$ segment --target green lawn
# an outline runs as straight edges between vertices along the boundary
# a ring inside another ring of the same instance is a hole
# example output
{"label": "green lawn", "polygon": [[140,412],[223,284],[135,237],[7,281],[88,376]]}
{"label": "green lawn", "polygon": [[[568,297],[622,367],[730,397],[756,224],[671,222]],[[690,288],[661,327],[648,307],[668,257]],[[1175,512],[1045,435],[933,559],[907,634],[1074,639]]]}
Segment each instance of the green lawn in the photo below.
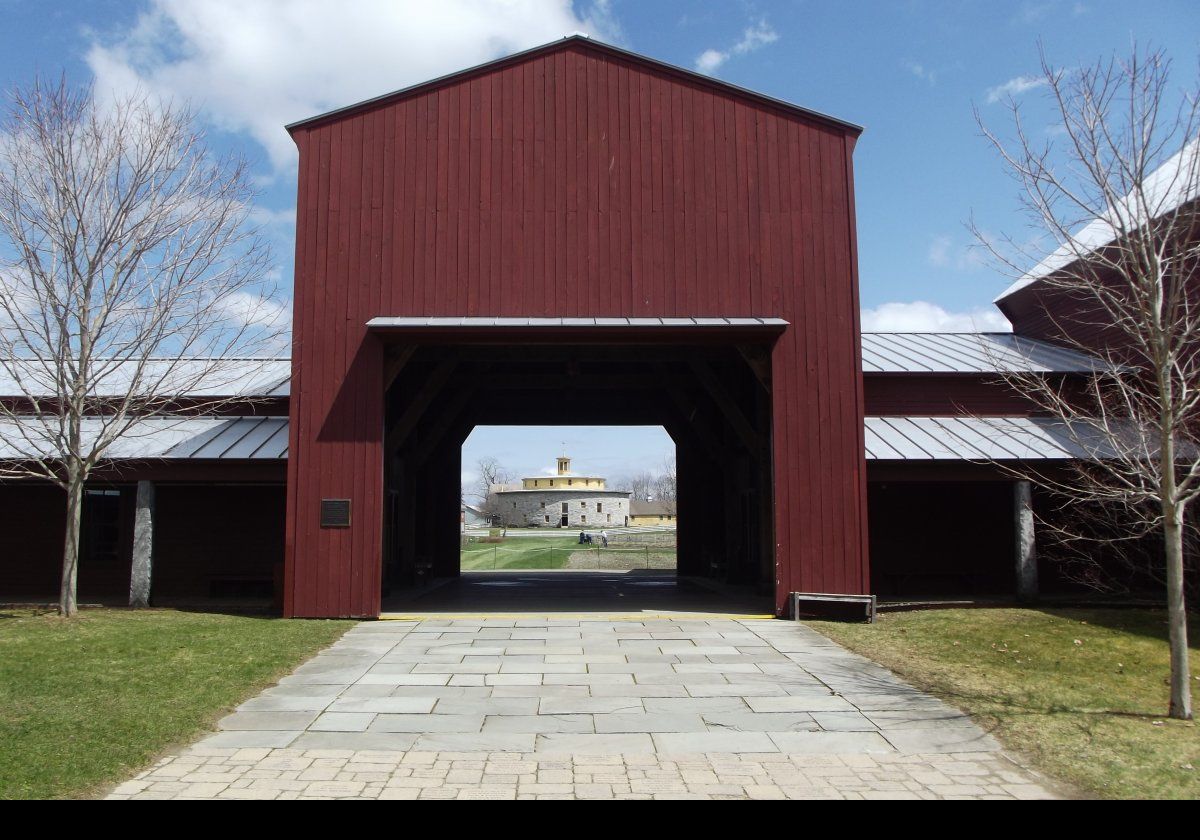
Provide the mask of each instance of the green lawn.
{"label": "green lawn", "polygon": [[674,569],[675,549],[673,545],[655,545],[630,540],[627,536],[623,542],[615,542],[607,549],[601,548],[598,534],[592,545],[579,545],[578,532],[531,536],[510,536],[498,542],[485,542],[478,538],[463,543],[461,551],[460,568],[465,571],[510,570],[550,570],[566,568],[573,553],[577,556],[577,565],[571,568],[614,570],[636,568]]}
{"label": "green lawn", "polygon": [[[1200,799],[1200,733],[1195,724],[1166,720],[1168,661],[1164,612],[1142,610],[1084,610],[977,609],[882,614],[875,626],[812,621],[814,628],[972,714],[1010,748],[1024,754],[1047,773],[1105,798],[1159,798]],[[1191,627],[1193,675],[1200,675],[1200,620]]]}
{"label": "green lawn", "polygon": [[578,533],[564,536],[558,535],[543,537],[510,537],[498,543],[477,541],[463,544],[461,556],[461,570],[519,569],[561,569],[566,565],[572,551],[584,548],[578,544]]}
{"label": "green lawn", "polygon": [[84,610],[78,618],[66,622],[54,615],[23,610],[0,612],[0,799],[85,797],[130,775],[166,749],[192,740],[238,703],[258,692],[339,636],[352,622],[302,621],[164,611]]}

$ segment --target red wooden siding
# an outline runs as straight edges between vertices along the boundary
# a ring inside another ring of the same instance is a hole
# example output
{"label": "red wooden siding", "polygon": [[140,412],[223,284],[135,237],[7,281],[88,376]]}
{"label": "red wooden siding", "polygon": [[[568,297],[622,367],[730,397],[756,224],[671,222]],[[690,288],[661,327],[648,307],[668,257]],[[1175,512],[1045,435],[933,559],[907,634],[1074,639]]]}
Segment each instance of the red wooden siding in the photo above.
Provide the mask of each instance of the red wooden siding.
{"label": "red wooden siding", "polygon": [[865,412],[867,416],[957,416],[965,414],[975,416],[1019,416],[1031,414],[1035,406],[1000,382],[997,375],[955,374],[865,374],[864,378],[865,400]]}
{"label": "red wooden siding", "polygon": [[[376,315],[591,316],[782,316],[792,324],[774,348],[774,465],[779,599],[788,591],[867,592],[864,471],[851,159],[855,131],[644,63],[586,41],[567,41],[499,66],[293,129],[300,156],[287,544],[286,614],[301,616],[374,615],[379,610],[381,532],[381,354],[364,323]],[[353,499],[352,528],[318,529],[319,500],[332,497]]]}
{"label": "red wooden siding", "polygon": [[998,305],[1013,326],[1013,331],[1018,334],[1078,349],[1101,351],[1120,346],[1127,339],[1111,327],[1110,319],[1096,307],[1095,301],[1088,301],[1059,289],[1049,288],[1044,284],[1034,284],[1002,300]]}
{"label": "red wooden siding", "polygon": [[[272,485],[212,483],[233,480],[237,474],[224,465],[223,472],[192,471],[193,478],[203,484],[157,484],[152,599],[199,601],[208,597],[213,578],[255,578],[270,581],[283,554],[283,488],[276,474]],[[0,483],[0,527],[7,536],[6,553],[0,560],[0,599],[57,601],[60,583],[66,503],[61,489],[42,482]],[[159,475],[148,473],[131,464],[118,474],[121,484],[93,483],[89,489],[120,490],[119,545],[117,561],[98,564],[86,558],[79,568],[79,601],[128,604],[136,479],[162,480],[172,465],[163,465]]]}

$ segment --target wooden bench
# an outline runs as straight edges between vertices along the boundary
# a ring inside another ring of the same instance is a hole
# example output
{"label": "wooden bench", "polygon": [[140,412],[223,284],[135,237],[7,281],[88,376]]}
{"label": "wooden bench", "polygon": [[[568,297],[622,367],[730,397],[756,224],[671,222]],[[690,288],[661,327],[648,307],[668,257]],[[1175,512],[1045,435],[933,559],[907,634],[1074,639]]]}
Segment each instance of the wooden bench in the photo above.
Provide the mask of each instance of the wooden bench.
{"label": "wooden bench", "polygon": [[821,593],[804,593],[792,592],[790,596],[792,620],[798,620],[802,617],[817,618],[830,618],[842,620],[862,620],[872,624],[876,618],[877,602],[875,595],[856,595]]}

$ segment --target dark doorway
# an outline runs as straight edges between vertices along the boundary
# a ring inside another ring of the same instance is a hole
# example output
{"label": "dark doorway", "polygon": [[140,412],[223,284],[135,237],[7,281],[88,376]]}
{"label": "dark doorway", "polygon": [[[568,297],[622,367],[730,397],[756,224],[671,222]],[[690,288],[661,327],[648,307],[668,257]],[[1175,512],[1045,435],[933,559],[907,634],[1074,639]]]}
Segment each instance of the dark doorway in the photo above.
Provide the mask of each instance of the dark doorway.
{"label": "dark doorway", "polygon": [[134,494],[133,487],[107,487],[85,490],[81,512],[80,531],[80,548],[78,593],[81,599],[106,602],[127,598],[132,547],[132,529]]}
{"label": "dark doorway", "polygon": [[762,595],[773,595],[775,578],[769,341],[745,344],[477,343],[451,344],[402,344],[397,337],[385,350],[385,487],[397,506],[384,533],[383,596],[459,576],[461,445],[476,425],[613,425],[663,426],[676,445],[679,490],[678,575],[737,587]]}
{"label": "dark doorway", "polygon": [[695,579],[677,579],[673,576],[627,573],[568,574],[548,572],[527,571],[511,573],[470,573],[415,598],[397,597],[388,601],[389,612],[478,613],[550,613],[605,612],[609,613],[736,614],[766,617],[772,615],[771,596],[754,594],[746,589],[714,589]]}
{"label": "dark doorway", "polygon": [[875,590],[883,598],[912,597],[1010,596],[1016,586],[1013,560],[1014,532],[1012,483],[1004,481],[874,481],[869,484],[871,576]]}

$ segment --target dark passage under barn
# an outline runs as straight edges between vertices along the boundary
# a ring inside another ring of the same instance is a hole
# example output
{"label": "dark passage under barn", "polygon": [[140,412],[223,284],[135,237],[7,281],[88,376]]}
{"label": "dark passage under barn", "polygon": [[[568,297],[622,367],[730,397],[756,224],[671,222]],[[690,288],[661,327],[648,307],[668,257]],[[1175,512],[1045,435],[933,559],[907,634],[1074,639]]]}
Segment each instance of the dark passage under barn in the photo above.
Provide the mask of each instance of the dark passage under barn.
{"label": "dark passage under barn", "polygon": [[388,372],[384,443],[386,499],[382,585],[384,595],[434,579],[459,575],[461,446],[476,425],[662,425],[676,444],[679,496],[678,575],[706,577],[771,596],[775,577],[771,468],[770,346],[783,324],[747,323],[680,336],[652,329],[630,330],[618,337],[584,326],[556,334],[508,335],[480,328],[449,343],[438,330],[414,323],[378,325],[388,344],[385,367]]}

